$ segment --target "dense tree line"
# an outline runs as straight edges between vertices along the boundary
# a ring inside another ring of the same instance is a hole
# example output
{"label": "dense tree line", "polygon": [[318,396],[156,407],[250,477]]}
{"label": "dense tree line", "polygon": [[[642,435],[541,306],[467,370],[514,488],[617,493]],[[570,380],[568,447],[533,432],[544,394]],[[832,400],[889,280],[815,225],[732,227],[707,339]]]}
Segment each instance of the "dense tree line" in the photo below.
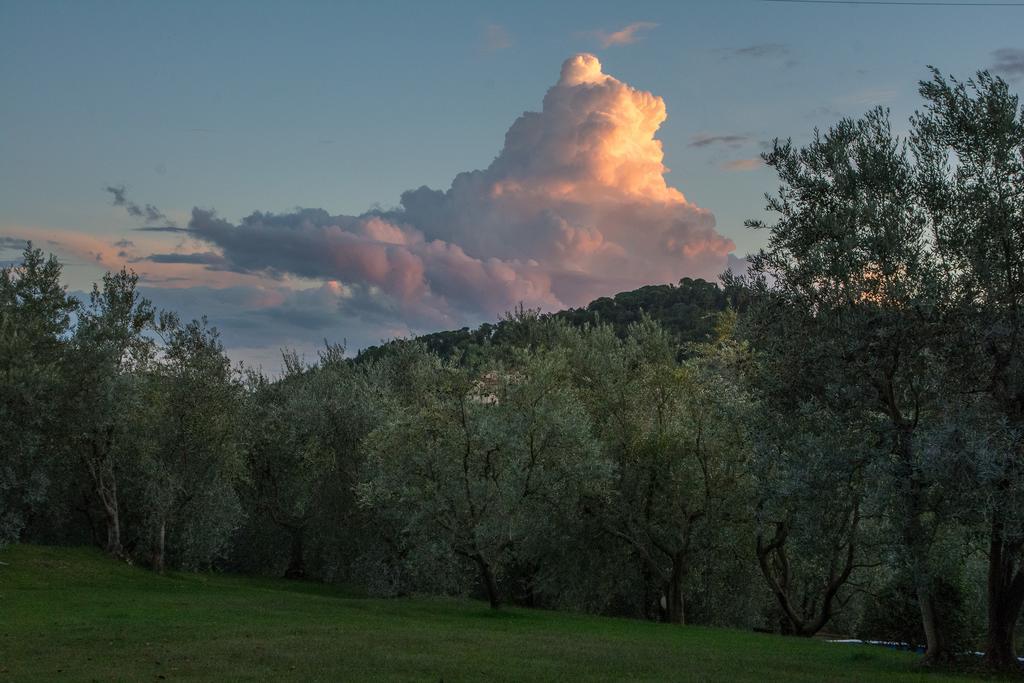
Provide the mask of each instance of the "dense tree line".
{"label": "dense tree line", "polygon": [[[685,343],[706,342],[713,338],[717,315],[728,309],[745,310],[749,295],[745,288],[733,286],[724,288],[701,279],[683,278],[676,284],[648,285],[635,290],[597,299],[584,308],[574,308],[547,314],[543,318],[555,318],[577,327],[602,323],[610,326],[620,338],[625,336],[630,325],[640,321],[645,315],[654,319],[680,344],[680,352],[685,353]],[[465,327],[458,330],[430,333],[415,338],[430,351],[447,360],[457,358],[464,363],[472,363],[485,346],[517,346],[528,333],[529,324],[511,315],[494,323],[485,323],[474,329]],[[360,350],[359,358],[363,360],[378,358],[387,352],[389,343]]]}
{"label": "dense tree line", "polygon": [[936,73],[920,86],[924,102],[905,140],[893,135],[885,110],[842,121],[801,148],[779,140],[764,158],[780,175],[779,193],[768,197],[768,245],[753,257],[746,276],[648,287],[557,314],[518,310],[495,324],[381,345],[352,358],[329,344],[312,363],[286,351],[280,376],[231,366],[214,329],[153,309],[128,271],[107,275],[85,302],[66,295],[57,261],[28,246],[21,262],[0,272],[0,542],[96,543],[113,556],[152,567],[215,568],[350,583],[372,594],[453,593],[480,596],[496,608],[507,603],[663,620],[765,629],[806,637],[828,630],[925,645],[927,662],[941,663],[979,647],[994,668],[1016,668],[1015,630],[1024,600],[1024,128],[1018,99],[987,72],[964,84]]}

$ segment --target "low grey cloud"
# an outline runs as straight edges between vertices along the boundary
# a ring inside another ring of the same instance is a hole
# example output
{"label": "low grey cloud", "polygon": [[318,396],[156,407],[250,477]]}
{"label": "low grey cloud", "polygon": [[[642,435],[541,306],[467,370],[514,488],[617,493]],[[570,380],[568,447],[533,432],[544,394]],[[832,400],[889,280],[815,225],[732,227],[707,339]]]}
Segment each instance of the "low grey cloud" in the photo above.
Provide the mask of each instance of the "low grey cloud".
{"label": "low grey cloud", "polygon": [[224,266],[226,263],[224,256],[214,252],[199,252],[197,253],[162,253],[151,254],[142,258],[143,260],[155,263],[174,264],[194,264],[212,266]]}
{"label": "low grey cloud", "polygon": [[173,221],[168,218],[152,204],[148,204],[141,205],[127,198],[127,191],[124,185],[118,186],[108,186],[104,189],[113,196],[112,205],[124,208],[129,215],[136,218],[140,218],[146,224],[165,222],[173,225]]}
{"label": "low grey cloud", "polygon": [[165,226],[147,226],[135,228],[132,230],[139,232],[154,232],[177,233],[185,233],[189,232],[189,228],[183,228],[172,225]]}
{"label": "low grey cloud", "polygon": [[723,48],[722,51],[731,56],[737,57],[757,59],[772,58],[787,58],[792,56],[792,49],[787,45],[779,43],[761,43],[738,48]]}
{"label": "low grey cloud", "polygon": [[280,365],[280,349],[290,348],[313,357],[323,341],[342,342],[353,351],[391,339],[419,334],[436,329],[436,321],[427,317],[408,316],[396,323],[397,316],[405,312],[396,310],[388,298],[361,286],[345,287],[330,283],[317,287],[299,290],[271,287],[236,286],[221,288],[199,286],[183,287],[180,277],[163,280],[144,280],[141,293],[159,308],[177,311],[185,320],[205,316],[220,332],[223,343],[230,351],[233,360],[275,371]]}
{"label": "low grey cloud", "polygon": [[723,163],[721,167],[724,170],[732,172],[741,172],[757,170],[765,166],[763,159],[759,157],[731,160]]}
{"label": "low grey cloud", "polygon": [[995,61],[991,69],[998,73],[1006,75],[1012,79],[1016,79],[1024,76],[1024,49],[1016,48],[1000,48],[992,52]]}
{"label": "low grey cloud", "polygon": [[696,148],[700,148],[721,145],[736,148],[753,140],[750,136],[741,134],[727,134],[721,135],[697,134],[692,137],[689,146]]}
{"label": "low grey cloud", "polygon": [[734,254],[729,254],[726,271],[730,271],[737,276],[742,276],[746,275],[750,264],[747,258],[738,256]]}
{"label": "low grey cloud", "polygon": [[0,249],[9,250],[23,250],[28,243],[26,239],[9,236],[0,235]]}

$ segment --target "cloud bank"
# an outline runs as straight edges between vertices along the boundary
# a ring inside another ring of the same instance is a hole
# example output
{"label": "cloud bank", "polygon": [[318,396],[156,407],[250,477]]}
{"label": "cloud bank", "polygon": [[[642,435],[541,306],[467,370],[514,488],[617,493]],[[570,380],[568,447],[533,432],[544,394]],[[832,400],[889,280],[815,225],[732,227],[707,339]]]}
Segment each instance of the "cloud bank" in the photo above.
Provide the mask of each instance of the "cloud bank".
{"label": "cloud bank", "polygon": [[581,53],[564,62],[558,82],[546,93],[541,111],[523,113],[506,133],[504,146],[489,168],[458,174],[446,192],[425,187],[402,193],[400,208],[356,216],[332,215],[319,208],[284,214],[254,213],[235,225],[209,211],[195,209],[188,227],[190,235],[219,249],[224,262],[214,263],[209,253],[183,255],[192,262],[211,259],[210,266],[239,272],[333,280],[372,288],[392,298],[401,307],[427,308],[443,319],[498,314],[520,303],[548,309],[585,304],[594,297],[653,282],[673,281],[683,276],[715,277],[723,270],[734,243],[715,232],[713,214],[690,203],[680,191],[666,184],[661,142],[654,137],[667,115],[663,99],[608,76],[595,56]]}
{"label": "cloud bank", "polygon": [[[131,203],[121,186],[108,188],[115,202],[142,223],[130,240],[107,244],[82,243],[80,250],[108,268],[127,262],[139,271],[157,303],[185,306],[187,315],[208,312],[234,346],[280,345],[315,330],[362,344],[398,334],[471,324],[493,318],[519,305],[550,310],[583,305],[598,297],[652,283],[673,282],[684,276],[714,278],[726,269],[734,243],[716,232],[714,216],[667,183],[662,144],[655,136],[667,115],[663,99],[605,74],[596,56],[581,53],[564,61],[557,82],[547,91],[540,111],[525,112],[508,129],[501,151],[487,168],[458,174],[446,191],[422,187],[404,192],[396,209],[338,216],[318,208],[277,214],[257,211],[237,222],[219,216],[212,210],[194,208],[186,228],[174,226],[154,206]],[[295,333],[289,338],[257,336],[286,329]],[[69,235],[60,236],[64,244],[75,243]]]}

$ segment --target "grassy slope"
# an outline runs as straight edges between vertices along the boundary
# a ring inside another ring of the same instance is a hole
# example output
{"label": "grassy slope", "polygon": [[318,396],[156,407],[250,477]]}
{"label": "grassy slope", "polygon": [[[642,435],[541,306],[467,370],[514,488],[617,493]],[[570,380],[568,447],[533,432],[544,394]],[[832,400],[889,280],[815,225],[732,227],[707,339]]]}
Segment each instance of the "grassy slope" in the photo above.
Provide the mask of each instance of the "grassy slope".
{"label": "grassy slope", "polygon": [[448,599],[406,599],[384,600],[353,598],[331,587],[272,580],[176,573],[163,577],[108,560],[95,550],[15,546],[0,554],[0,680],[318,679],[525,680],[562,679],[784,681],[961,680],[914,670],[915,657],[869,646],[850,646],[726,630],[669,626],[624,620],[515,609],[493,613],[482,603]]}

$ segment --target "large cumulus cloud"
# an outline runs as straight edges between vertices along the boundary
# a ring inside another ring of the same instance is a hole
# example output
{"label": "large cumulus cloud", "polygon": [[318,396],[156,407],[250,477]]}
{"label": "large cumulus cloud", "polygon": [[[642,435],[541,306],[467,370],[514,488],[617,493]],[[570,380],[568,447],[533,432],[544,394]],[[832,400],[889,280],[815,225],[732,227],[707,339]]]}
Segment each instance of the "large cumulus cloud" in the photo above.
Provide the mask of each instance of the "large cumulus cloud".
{"label": "large cumulus cloud", "polygon": [[548,310],[582,305],[598,297],[652,283],[674,282],[683,276],[713,278],[727,268],[733,243],[716,232],[713,216],[666,183],[662,144],[655,136],[667,116],[664,100],[605,74],[597,57],[580,53],[564,62],[557,82],[547,91],[540,111],[524,113],[510,126],[499,154],[487,168],[458,174],[446,191],[422,187],[401,194],[399,207],[352,216],[309,208],[281,214],[255,212],[240,221],[228,220],[209,210],[193,209],[190,217],[173,222],[153,205],[131,202],[123,186],[109,186],[114,204],[140,222],[130,240],[34,229],[13,236],[40,240],[106,270],[132,266],[153,301],[189,316],[208,315],[221,329],[234,356],[272,364],[279,346],[311,349],[322,338],[347,338],[353,349],[394,336],[461,326],[492,318],[521,304]]}
{"label": "large cumulus cloud", "polygon": [[654,137],[667,115],[664,100],[607,75],[596,57],[580,53],[564,62],[558,82],[547,91],[541,111],[523,113],[507,131],[503,148],[487,169],[458,174],[446,192],[423,187],[402,194],[400,208],[355,216],[331,215],[323,210],[308,209],[286,214],[254,213],[236,224],[203,210],[194,209],[188,229],[192,236],[219,248],[224,260],[210,267],[333,280],[376,288],[403,307],[429,307],[445,318],[498,314],[520,303],[545,308],[580,305],[597,296],[652,282],[673,281],[683,276],[714,277],[725,268],[733,243],[715,231],[713,214],[690,203],[680,191],[666,184],[661,142]]}

